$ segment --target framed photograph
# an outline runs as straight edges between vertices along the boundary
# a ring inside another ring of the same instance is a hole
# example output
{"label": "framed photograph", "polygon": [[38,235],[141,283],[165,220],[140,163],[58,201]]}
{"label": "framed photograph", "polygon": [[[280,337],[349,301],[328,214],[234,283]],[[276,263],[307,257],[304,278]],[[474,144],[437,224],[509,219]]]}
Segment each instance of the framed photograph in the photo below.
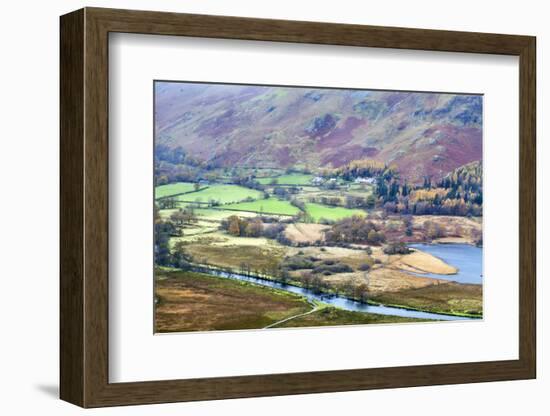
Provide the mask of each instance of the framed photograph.
{"label": "framed photograph", "polygon": [[524,379],[536,377],[535,288],[536,209],[535,174],[535,37],[91,8],[84,8],[61,17],[61,383],[60,398],[83,407],[93,407]]}

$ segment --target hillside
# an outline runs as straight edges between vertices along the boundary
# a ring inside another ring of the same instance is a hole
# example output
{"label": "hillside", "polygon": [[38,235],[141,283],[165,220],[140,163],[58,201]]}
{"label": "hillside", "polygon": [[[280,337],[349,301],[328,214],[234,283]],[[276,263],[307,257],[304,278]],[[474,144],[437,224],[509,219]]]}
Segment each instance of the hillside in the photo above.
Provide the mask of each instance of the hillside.
{"label": "hillside", "polygon": [[221,167],[242,166],[267,167],[297,167],[302,168],[339,167],[353,160],[366,158],[397,165],[401,176],[418,183],[425,176],[432,176],[436,181],[458,167],[482,158],[482,96],[382,91],[365,91],[178,83],[156,82],[155,121],[156,143],[175,148],[179,146],[199,160]]}

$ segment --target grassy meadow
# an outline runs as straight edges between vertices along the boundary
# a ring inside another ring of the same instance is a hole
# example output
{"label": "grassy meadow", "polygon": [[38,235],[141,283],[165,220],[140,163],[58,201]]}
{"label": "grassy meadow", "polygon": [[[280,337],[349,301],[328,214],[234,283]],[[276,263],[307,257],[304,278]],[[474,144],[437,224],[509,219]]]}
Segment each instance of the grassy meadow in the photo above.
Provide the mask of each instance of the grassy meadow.
{"label": "grassy meadow", "polygon": [[354,216],[366,216],[365,211],[358,209],[350,209],[342,207],[338,207],[328,206],[316,203],[306,203],[305,208],[306,212],[310,215],[314,222],[318,222],[323,219],[331,221],[335,221]]}
{"label": "grassy meadow", "polygon": [[168,197],[182,194],[195,191],[196,189],[195,184],[188,182],[179,182],[155,187],[155,197],[156,199]]}
{"label": "grassy meadow", "polygon": [[257,199],[263,196],[261,192],[251,189],[236,185],[215,184],[207,186],[196,192],[188,193],[178,196],[177,200],[181,202],[191,202],[207,204],[214,202],[221,204],[229,204],[248,199]]}
{"label": "grassy meadow", "polygon": [[236,211],[246,211],[261,214],[272,214],[290,216],[297,215],[300,211],[300,209],[294,206],[288,201],[272,197],[265,199],[261,199],[249,202],[243,202],[224,206],[224,209]]}

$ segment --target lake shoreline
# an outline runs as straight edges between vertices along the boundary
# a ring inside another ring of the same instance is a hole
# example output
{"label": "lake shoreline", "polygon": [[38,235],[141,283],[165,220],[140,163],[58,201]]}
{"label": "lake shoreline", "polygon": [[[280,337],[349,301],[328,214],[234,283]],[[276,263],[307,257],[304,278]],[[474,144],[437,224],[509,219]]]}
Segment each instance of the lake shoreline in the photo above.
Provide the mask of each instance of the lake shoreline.
{"label": "lake shoreline", "polygon": [[[463,284],[483,284],[482,271],[482,257],[483,259],[482,247],[461,243],[414,243],[407,245],[412,249],[424,252],[454,267],[458,271],[453,274],[423,273],[412,272],[411,274],[425,277],[445,280]],[[442,252],[440,248],[446,249]]]}

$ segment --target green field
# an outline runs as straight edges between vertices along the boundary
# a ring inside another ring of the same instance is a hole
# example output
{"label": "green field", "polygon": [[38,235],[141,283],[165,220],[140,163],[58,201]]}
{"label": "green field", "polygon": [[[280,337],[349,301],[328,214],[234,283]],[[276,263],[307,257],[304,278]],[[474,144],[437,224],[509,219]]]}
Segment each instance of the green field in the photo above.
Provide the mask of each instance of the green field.
{"label": "green field", "polygon": [[266,185],[271,184],[273,180],[276,180],[278,185],[297,185],[302,186],[307,185],[311,185],[311,181],[314,175],[308,174],[287,174],[276,177],[260,178],[256,180],[261,184]]}
{"label": "green field", "polygon": [[297,214],[300,210],[296,207],[290,204],[290,202],[272,197],[271,198],[258,200],[251,202],[246,202],[229,205],[222,207],[227,210],[244,211],[248,211],[268,214],[285,215],[291,216]]}
{"label": "green field", "polygon": [[259,191],[236,185],[230,185],[214,184],[202,190],[188,194],[181,195],[177,197],[178,201],[187,202],[201,202],[206,203],[212,200],[219,202],[221,204],[228,204],[240,202],[248,198],[258,199],[263,197],[263,193]]}
{"label": "green field", "polygon": [[180,194],[194,191],[194,183],[184,182],[174,183],[165,185],[157,186],[155,189],[155,197],[156,199]]}
{"label": "green field", "polygon": [[367,214],[364,211],[359,209],[350,209],[342,207],[332,207],[320,204],[314,203],[306,203],[305,205],[307,213],[312,217],[314,221],[318,221],[322,218],[329,220],[336,221],[344,218],[349,217],[356,215],[363,216]]}

